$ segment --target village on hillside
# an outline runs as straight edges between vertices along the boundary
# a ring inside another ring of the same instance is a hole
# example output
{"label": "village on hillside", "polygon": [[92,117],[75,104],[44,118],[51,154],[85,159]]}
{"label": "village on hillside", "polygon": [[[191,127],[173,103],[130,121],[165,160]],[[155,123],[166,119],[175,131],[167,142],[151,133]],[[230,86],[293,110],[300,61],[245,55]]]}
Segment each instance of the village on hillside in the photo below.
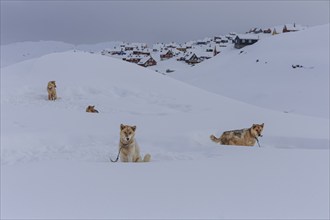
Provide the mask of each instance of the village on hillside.
{"label": "village on hillside", "polygon": [[[191,41],[180,44],[174,42],[168,43],[159,43],[155,44],[150,47],[145,43],[133,43],[121,42],[111,48],[106,48],[100,51],[94,51],[91,53],[97,53],[102,55],[116,58],[145,67],[151,67],[159,65],[162,61],[173,60],[183,63],[187,65],[193,66],[217,55],[226,50],[235,48],[240,49],[246,46],[256,43],[259,39],[283,33],[298,31],[304,29],[304,26],[293,24],[284,24],[286,25],[263,29],[261,28],[252,28],[244,34],[238,34],[234,32],[230,32],[229,34],[205,38],[201,40]],[[166,69],[166,73],[174,71],[170,69]]]}

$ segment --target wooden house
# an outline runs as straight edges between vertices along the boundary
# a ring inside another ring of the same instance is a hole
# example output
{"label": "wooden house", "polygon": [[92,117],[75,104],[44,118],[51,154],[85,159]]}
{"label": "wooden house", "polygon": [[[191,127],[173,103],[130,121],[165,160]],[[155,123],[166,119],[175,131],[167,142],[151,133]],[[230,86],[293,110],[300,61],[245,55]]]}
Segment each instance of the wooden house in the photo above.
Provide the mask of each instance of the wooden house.
{"label": "wooden house", "polygon": [[198,41],[197,40],[196,45],[207,45],[207,42],[205,41]]}
{"label": "wooden house", "polygon": [[133,46],[125,46],[125,51],[132,51],[137,48]]}
{"label": "wooden house", "polygon": [[182,52],[186,52],[187,48],[185,47],[177,47],[176,49]]}
{"label": "wooden house", "polygon": [[150,56],[149,56],[142,58],[138,63],[138,65],[145,67],[157,65],[157,62]]}
{"label": "wooden house", "polygon": [[284,25],[282,32],[282,33],[293,32],[297,31],[299,30],[295,27],[295,23],[294,25]]}
{"label": "wooden house", "polygon": [[138,64],[136,63],[139,63],[141,61],[142,57],[138,56],[126,56],[128,57],[124,57],[123,60],[129,62]]}
{"label": "wooden house", "polygon": [[243,48],[243,47],[254,44],[255,43],[259,40],[258,36],[253,34],[246,34],[244,35],[237,35],[235,39],[234,40],[234,45],[235,43],[234,47],[237,49]]}
{"label": "wooden house", "polygon": [[119,55],[122,56],[127,54],[125,52],[121,50],[122,51],[111,51],[111,55]]}
{"label": "wooden house", "polygon": [[188,64],[196,64],[201,62],[201,61],[198,56],[194,53],[192,53],[185,56],[185,62]]}
{"label": "wooden house", "polygon": [[170,50],[168,50],[165,54],[161,54],[160,57],[161,60],[169,59],[173,57],[174,55],[172,51]]}
{"label": "wooden house", "polygon": [[145,51],[135,50],[133,51],[133,55],[139,55],[150,56],[150,52],[149,51]]}
{"label": "wooden house", "polygon": [[272,33],[272,32],[270,28],[269,28],[265,30],[263,30],[263,33],[269,34]]}

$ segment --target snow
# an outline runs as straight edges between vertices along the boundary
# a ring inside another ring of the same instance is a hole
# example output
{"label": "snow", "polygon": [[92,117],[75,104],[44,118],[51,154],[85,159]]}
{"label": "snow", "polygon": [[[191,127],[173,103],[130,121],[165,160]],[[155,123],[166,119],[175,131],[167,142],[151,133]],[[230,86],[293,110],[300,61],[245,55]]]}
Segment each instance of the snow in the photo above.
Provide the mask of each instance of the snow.
{"label": "snow", "polygon": [[[297,78],[302,85],[309,85],[311,96],[317,90],[319,108],[325,108],[324,100],[328,97],[329,84],[324,84],[328,70],[324,63],[327,55],[322,46],[323,40],[305,46],[311,53],[307,55],[296,49],[293,42],[304,43],[309,34],[308,30],[280,35],[261,40],[256,44],[243,49],[247,54],[231,49],[194,67],[183,68],[170,60],[166,61],[177,70],[170,75],[184,82],[156,73],[152,70],[114,58],[86,52],[70,51],[49,54],[1,68],[1,218],[36,219],[164,219],[323,219],[329,218],[329,118],[320,109],[310,106],[311,102],[300,102],[298,97],[307,93],[295,91]],[[261,77],[264,72],[276,83],[273,73],[296,74],[286,65],[293,62],[292,54],[301,66],[313,65],[315,69],[298,69],[299,77],[290,76],[281,90],[286,90],[290,82],[296,101],[292,104],[295,112],[285,113],[276,107],[286,101],[278,91],[278,87],[269,83],[260,89],[250,88],[249,92],[272,99],[272,105],[262,107],[262,100],[249,97],[241,82],[241,87],[231,83],[237,97],[231,97],[223,90],[211,90],[232,81],[233,73],[241,81],[248,82],[250,76],[257,85],[265,82],[268,77]],[[136,138],[141,148],[141,154],[151,153],[152,162],[135,164],[109,162],[109,158],[115,158],[118,152],[119,128],[121,124],[137,125]],[[223,131],[248,127],[254,123],[265,123],[264,137],[260,138],[261,147],[220,146],[210,141],[209,136],[214,133],[218,137]],[[56,80],[59,99],[55,101],[47,101],[46,85],[49,80]],[[215,73],[218,69],[231,71],[215,82]],[[85,113],[87,105],[94,105],[100,114]],[[247,67],[256,72],[244,78],[240,71]],[[267,60],[271,68],[255,64],[256,56],[262,61]],[[314,28],[319,35],[324,34],[328,26]],[[242,67],[229,67],[233,62],[231,58],[242,63]],[[292,46],[283,53],[283,44]],[[283,59],[291,58],[284,63]],[[279,55],[288,54],[284,58]]]}
{"label": "snow", "polygon": [[47,54],[57,52],[61,52],[71,50],[74,48],[74,45],[62,42],[50,41],[40,41],[38,42],[21,42],[5,45],[1,45],[1,67],[5,67],[19,62],[34,58],[40,57]]}
{"label": "snow", "polygon": [[[194,68],[174,72],[170,76],[209,91],[251,104],[284,112],[329,118],[329,25],[316,26],[303,31],[281,34],[265,38],[252,45],[238,50],[233,48],[222,52],[213,59],[208,60],[200,64]],[[304,68],[292,68],[292,65],[302,65]]]}
{"label": "snow", "polygon": [[[302,150],[296,151],[260,149],[256,148],[228,148],[222,150],[222,156],[216,158],[184,161],[156,162],[145,164],[112,164],[104,162],[89,163],[68,161],[36,163],[6,167],[1,176],[6,180],[2,185],[2,202],[2,217],[6,218],[55,219],[162,219],[283,219],[319,219],[328,217],[329,191],[329,169],[321,163],[315,163],[315,161],[325,161],[329,158],[321,151]],[[237,155],[241,155],[238,160]]]}

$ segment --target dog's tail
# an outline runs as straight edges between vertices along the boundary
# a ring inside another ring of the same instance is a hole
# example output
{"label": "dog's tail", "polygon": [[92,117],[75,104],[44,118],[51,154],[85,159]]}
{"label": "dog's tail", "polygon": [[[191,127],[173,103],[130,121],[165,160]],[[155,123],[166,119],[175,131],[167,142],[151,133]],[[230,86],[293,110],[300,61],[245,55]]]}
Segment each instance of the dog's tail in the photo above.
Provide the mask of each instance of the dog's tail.
{"label": "dog's tail", "polygon": [[219,138],[217,138],[213,135],[211,135],[210,138],[213,142],[218,143],[222,144],[221,143],[221,139]]}
{"label": "dog's tail", "polygon": [[150,154],[146,154],[144,157],[143,162],[150,162],[151,160],[151,155]]}

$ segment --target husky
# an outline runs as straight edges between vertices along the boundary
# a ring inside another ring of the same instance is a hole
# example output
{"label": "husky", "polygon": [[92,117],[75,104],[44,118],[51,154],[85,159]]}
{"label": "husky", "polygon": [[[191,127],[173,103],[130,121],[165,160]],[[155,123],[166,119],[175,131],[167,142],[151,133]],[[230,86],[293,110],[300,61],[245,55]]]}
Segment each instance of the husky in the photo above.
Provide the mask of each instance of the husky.
{"label": "husky", "polygon": [[252,127],[238,130],[226,131],[218,138],[217,138],[213,135],[210,136],[210,139],[215,142],[224,145],[229,145],[250,146],[254,146],[256,142],[258,137],[262,137],[261,133],[262,133],[264,127],[264,123],[260,124],[253,124]]}
{"label": "husky", "polygon": [[57,99],[56,88],[56,82],[54,81],[49,81],[47,87],[48,96],[48,100],[52,100],[55,101]]}
{"label": "husky", "polygon": [[136,126],[132,126],[120,124],[120,141],[119,145],[120,157],[120,161],[123,162],[148,162],[152,159],[150,154],[146,154],[142,161],[142,158],[140,154],[140,150],[139,146],[135,140]]}
{"label": "husky", "polygon": [[95,106],[93,106],[90,105],[86,108],[86,112],[93,113],[99,113],[99,111],[95,109]]}

